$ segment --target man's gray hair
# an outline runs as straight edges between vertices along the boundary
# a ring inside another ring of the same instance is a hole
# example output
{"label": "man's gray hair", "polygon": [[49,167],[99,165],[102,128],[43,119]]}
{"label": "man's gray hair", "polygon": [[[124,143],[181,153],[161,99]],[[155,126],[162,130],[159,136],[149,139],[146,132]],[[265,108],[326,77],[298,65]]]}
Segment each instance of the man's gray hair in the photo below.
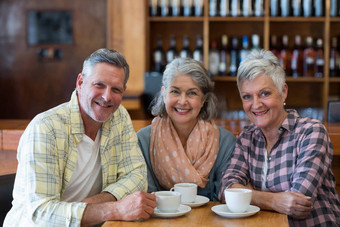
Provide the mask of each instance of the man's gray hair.
{"label": "man's gray hair", "polygon": [[86,58],[83,64],[82,74],[84,75],[84,76],[85,81],[92,73],[92,71],[94,67],[97,63],[107,63],[124,69],[125,78],[124,80],[124,84],[125,86],[127,82],[129,77],[129,66],[126,61],[124,56],[117,51],[116,50],[112,50],[105,48],[101,48],[92,53],[91,55]]}

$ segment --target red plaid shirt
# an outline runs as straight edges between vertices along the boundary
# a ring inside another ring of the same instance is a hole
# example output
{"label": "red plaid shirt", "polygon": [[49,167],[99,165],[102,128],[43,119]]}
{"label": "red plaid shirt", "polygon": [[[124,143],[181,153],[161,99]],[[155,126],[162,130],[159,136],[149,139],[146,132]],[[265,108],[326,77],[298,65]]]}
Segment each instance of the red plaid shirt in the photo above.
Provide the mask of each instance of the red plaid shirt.
{"label": "red plaid shirt", "polygon": [[[333,147],[327,132],[324,126],[320,121],[313,119],[300,117],[295,110],[287,110],[288,115],[279,129],[279,138],[267,157],[268,167],[266,187],[272,192],[295,191],[312,197],[313,207],[308,217],[302,220],[289,217],[290,226],[340,226],[340,204],[339,197],[335,189],[335,178],[331,170],[331,166],[333,154]],[[252,124],[245,127],[243,131],[238,135],[237,141],[233,155],[228,164],[221,181],[220,199],[223,195],[224,189],[229,187],[235,183],[239,183],[245,186],[249,181],[256,190],[261,190],[262,178],[262,171],[265,163],[264,156],[266,142],[263,133],[256,125]]]}

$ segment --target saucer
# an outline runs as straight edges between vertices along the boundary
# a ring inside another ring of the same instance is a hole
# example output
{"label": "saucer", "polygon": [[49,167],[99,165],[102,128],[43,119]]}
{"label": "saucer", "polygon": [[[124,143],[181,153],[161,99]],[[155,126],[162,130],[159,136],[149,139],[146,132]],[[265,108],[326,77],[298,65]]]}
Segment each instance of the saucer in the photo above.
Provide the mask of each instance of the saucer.
{"label": "saucer", "polygon": [[217,214],[223,217],[232,218],[239,218],[251,216],[255,214],[259,211],[260,211],[260,208],[256,206],[250,205],[248,209],[248,210],[243,213],[232,213],[225,204],[220,204],[222,205],[217,205],[212,207],[211,210]]}
{"label": "saucer", "polygon": [[157,207],[154,209],[154,213],[153,215],[154,217],[169,218],[178,217],[184,215],[189,212],[191,211],[191,207],[190,207],[186,205],[182,205],[182,203],[176,212],[164,212],[160,211]]}
{"label": "saucer", "polygon": [[209,202],[210,201],[209,198],[208,198],[204,196],[197,195],[195,201],[190,203],[182,203],[182,204],[192,207],[192,208],[201,206]]}

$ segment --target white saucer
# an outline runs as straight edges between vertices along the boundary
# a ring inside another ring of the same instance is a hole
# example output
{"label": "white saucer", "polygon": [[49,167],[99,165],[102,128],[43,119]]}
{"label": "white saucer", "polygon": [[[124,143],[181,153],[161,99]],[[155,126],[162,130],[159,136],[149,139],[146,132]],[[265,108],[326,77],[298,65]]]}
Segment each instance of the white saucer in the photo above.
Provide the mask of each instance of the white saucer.
{"label": "white saucer", "polygon": [[220,204],[222,205],[217,205],[212,207],[211,210],[217,214],[223,217],[232,218],[238,218],[247,217],[256,214],[259,210],[260,212],[260,208],[256,206],[250,205],[250,206],[246,212],[242,213],[232,213],[225,204]]}
{"label": "white saucer", "polygon": [[209,198],[208,198],[204,196],[197,195],[195,201],[191,203],[182,203],[182,204],[192,207],[192,208],[201,206],[209,202],[210,201]]}
{"label": "white saucer", "polygon": [[184,215],[189,212],[191,211],[191,207],[187,206],[188,205],[183,205],[181,204],[177,211],[178,212],[171,212],[173,213],[168,212],[164,212],[160,211],[157,207],[154,209],[154,213],[153,216],[158,217],[165,218],[169,218],[178,217]]}

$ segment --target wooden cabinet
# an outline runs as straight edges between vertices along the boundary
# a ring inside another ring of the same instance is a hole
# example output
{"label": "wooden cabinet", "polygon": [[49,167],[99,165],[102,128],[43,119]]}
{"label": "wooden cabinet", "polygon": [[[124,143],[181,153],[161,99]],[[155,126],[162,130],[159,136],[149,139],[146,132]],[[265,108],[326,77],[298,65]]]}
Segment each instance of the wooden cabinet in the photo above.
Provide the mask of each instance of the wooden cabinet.
{"label": "wooden cabinet", "polygon": [[[188,36],[190,41],[190,49],[194,50],[196,46],[196,37],[199,35],[203,37],[204,61],[204,66],[208,69],[210,44],[212,40],[219,40],[224,33],[229,36],[229,46],[231,41],[230,37],[235,36],[240,38],[244,35],[250,36],[255,33],[260,36],[261,47],[269,50],[270,38],[273,34],[279,37],[285,34],[289,36],[289,47],[292,49],[295,35],[301,35],[303,45],[305,36],[312,36],[315,41],[318,38],[322,38],[324,42],[324,76],[321,78],[308,78],[304,77],[294,78],[287,76],[287,83],[289,88],[288,97],[286,101],[287,107],[295,108],[304,107],[321,108],[323,111],[323,120],[326,120],[328,99],[340,99],[340,77],[329,77],[329,64],[330,42],[331,37],[336,36],[340,36],[340,18],[336,17],[329,17],[330,1],[324,1],[325,12],[325,16],[321,17],[270,17],[270,0],[264,0],[264,17],[209,17],[209,0],[204,0],[204,15],[201,17],[153,17],[149,16],[149,0],[144,0],[146,13],[146,70],[151,71],[152,56],[152,52],[156,47],[156,41],[159,36],[163,41],[163,47],[165,51],[169,48],[169,40],[171,36],[175,36],[178,52],[182,47],[182,39],[184,35]],[[221,111],[226,108],[229,110],[242,110],[241,102],[236,85],[236,78],[228,76],[214,76],[216,92],[220,102]]]}

